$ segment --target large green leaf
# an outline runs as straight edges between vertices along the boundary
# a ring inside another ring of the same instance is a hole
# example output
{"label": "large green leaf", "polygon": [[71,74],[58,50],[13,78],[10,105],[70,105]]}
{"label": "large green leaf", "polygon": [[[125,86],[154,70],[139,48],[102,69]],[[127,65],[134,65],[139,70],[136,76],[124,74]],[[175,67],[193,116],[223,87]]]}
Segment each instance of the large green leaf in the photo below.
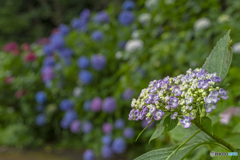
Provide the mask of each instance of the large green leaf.
{"label": "large green leaf", "polygon": [[201,118],[201,123],[204,128],[210,133],[212,134],[212,123],[211,119],[205,116]]}
{"label": "large green leaf", "polygon": [[229,45],[231,40],[229,35],[231,31],[227,31],[229,32],[222,38],[218,41],[216,45],[211,52],[209,56],[206,60],[202,68],[206,70],[207,72],[212,73],[216,72],[219,77],[221,77],[221,78],[223,81],[227,74],[232,61],[232,58],[233,54],[230,45]]}
{"label": "large green leaf", "polygon": [[235,149],[237,150],[233,151],[238,153],[238,156],[232,156],[231,160],[240,160],[240,149]]}
{"label": "large green leaf", "polygon": [[171,115],[168,115],[165,119],[163,123],[164,127],[164,131],[163,134],[168,133],[166,132],[170,131],[176,127],[178,123],[178,119],[177,118],[175,119],[171,119]]}
{"label": "large green leaf", "polygon": [[[202,132],[199,132],[198,130],[197,135],[192,135],[189,137],[188,138],[188,143],[179,148],[179,146],[175,146],[167,148],[164,148],[156,150],[151,151],[144,154],[134,159],[135,160],[167,160],[165,159],[172,160],[179,160],[183,159],[189,155],[194,149],[203,144],[207,144],[215,141],[209,137],[209,136]],[[190,138],[192,140],[189,140]],[[191,137],[194,136],[193,138]]]}

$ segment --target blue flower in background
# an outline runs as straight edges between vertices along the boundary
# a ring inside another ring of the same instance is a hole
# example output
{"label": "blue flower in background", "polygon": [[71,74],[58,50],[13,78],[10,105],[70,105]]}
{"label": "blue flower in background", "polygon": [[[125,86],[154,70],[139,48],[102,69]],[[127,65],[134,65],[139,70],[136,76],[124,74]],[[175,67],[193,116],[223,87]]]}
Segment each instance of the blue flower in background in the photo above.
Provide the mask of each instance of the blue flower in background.
{"label": "blue flower in background", "polygon": [[67,99],[65,99],[61,101],[60,106],[60,108],[63,112],[64,111],[70,110],[74,108],[74,104],[71,100]]}
{"label": "blue flower in background", "polygon": [[59,50],[60,55],[63,59],[67,59],[72,57],[73,53],[72,49],[68,48],[63,48]]}
{"label": "blue flower in background", "polygon": [[43,82],[51,81],[54,77],[54,72],[52,67],[45,67],[45,65],[42,69],[42,78]]}
{"label": "blue flower in background", "polygon": [[133,89],[129,88],[130,89],[126,89],[123,93],[122,95],[124,100],[128,100],[132,99],[133,93]]}
{"label": "blue flower in background", "polygon": [[135,133],[133,129],[134,128],[128,127],[124,130],[123,135],[125,136],[123,137],[130,139],[134,137],[134,133]]}
{"label": "blue flower in background", "polygon": [[110,134],[112,132],[113,128],[111,123],[104,123],[102,127],[103,132],[106,134]]}
{"label": "blue flower in background", "polygon": [[78,77],[82,82],[84,84],[88,84],[92,82],[93,78],[92,74],[88,71],[84,70],[80,72],[78,76]]}
{"label": "blue flower in background", "polygon": [[117,104],[116,100],[112,97],[109,97],[105,99],[102,106],[102,110],[107,113],[111,113],[116,110]]}
{"label": "blue flower in background", "polygon": [[119,15],[118,19],[120,24],[125,25],[123,26],[127,26],[131,24],[134,20],[135,19],[133,13],[130,11],[122,11]]}
{"label": "blue flower in background", "polygon": [[89,67],[89,60],[86,56],[82,56],[78,59],[77,64],[80,69],[85,69]]}
{"label": "blue flower in background", "polygon": [[62,49],[60,48],[64,47],[65,43],[64,37],[60,34],[54,34],[50,36],[50,41],[53,46],[54,46],[54,49]]}
{"label": "blue flower in background", "polygon": [[80,17],[79,15],[81,22],[86,23],[88,22],[90,18],[91,12],[89,9],[85,9],[80,13]]}
{"label": "blue flower in background", "polygon": [[112,141],[111,135],[107,134],[105,135],[101,138],[103,144],[106,145],[110,145]]}
{"label": "blue flower in background", "polygon": [[84,102],[83,106],[85,111],[90,111],[91,109],[91,102],[92,101],[88,100]]}
{"label": "blue flower in background", "polygon": [[117,154],[121,154],[125,152],[126,148],[126,143],[124,139],[125,138],[119,137],[117,138],[113,141],[112,147],[112,151]]}
{"label": "blue flower in background", "polygon": [[133,10],[135,7],[135,2],[130,0],[128,0],[124,2],[122,6],[122,9],[125,10]]}
{"label": "blue flower in background", "polygon": [[106,63],[106,59],[105,56],[96,54],[97,55],[93,55],[91,58],[91,61],[92,67],[96,70],[100,71],[101,70],[105,67]]}
{"label": "blue flower in background", "polygon": [[86,27],[87,28],[85,23],[81,22],[80,19],[76,18],[74,18],[71,22],[71,24],[72,28],[76,29],[80,31],[86,31]]}
{"label": "blue flower in background", "polygon": [[118,44],[118,45],[120,49],[124,49],[125,47],[126,41],[120,41]]}
{"label": "blue flower in background", "polygon": [[35,99],[37,103],[42,104],[46,101],[47,97],[45,92],[41,91],[37,92],[35,95]]}
{"label": "blue flower in background", "polygon": [[54,46],[51,44],[47,44],[43,46],[43,50],[44,54],[48,56],[52,55],[54,50]]}
{"label": "blue flower in background", "polygon": [[105,11],[100,11],[99,13],[98,11],[94,18],[94,22],[99,23],[109,23],[109,16],[107,12]]}
{"label": "blue flower in background", "polygon": [[64,24],[60,24],[58,28],[59,32],[64,36],[67,36],[65,35],[69,34],[70,29],[69,28],[68,26]]}
{"label": "blue flower in background", "polygon": [[94,41],[98,41],[97,42],[102,40],[103,38],[103,33],[100,31],[94,31],[91,36],[91,37]]}
{"label": "blue flower in background", "polygon": [[55,61],[54,57],[50,56],[47,56],[43,61],[43,66],[46,67],[53,67],[55,65]]}
{"label": "blue flower in background", "polygon": [[114,124],[117,129],[123,129],[125,126],[125,121],[122,119],[117,119]]}
{"label": "blue flower in background", "polygon": [[73,110],[69,110],[67,111],[66,111],[63,118],[60,123],[61,127],[65,129],[67,129],[73,121],[77,119],[77,113]]}
{"label": "blue flower in background", "polygon": [[82,129],[83,133],[87,133],[91,132],[93,127],[91,122],[87,121],[83,124]]}
{"label": "blue flower in background", "polygon": [[113,155],[113,153],[110,147],[108,146],[103,146],[101,149],[101,154],[102,158],[107,159],[112,157]]}
{"label": "blue flower in background", "polygon": [[45,114],[42,113],[42,114],[37,115],[36,120],[35,118],[35,123],[39,126],[43,126],[46,122],[46,118]]}
{"label": "blue flower in background", "polygon": [[95,156],[93,150],[88,149],[88,150],[85,151],[83,155],[83,160],[95,160]]}

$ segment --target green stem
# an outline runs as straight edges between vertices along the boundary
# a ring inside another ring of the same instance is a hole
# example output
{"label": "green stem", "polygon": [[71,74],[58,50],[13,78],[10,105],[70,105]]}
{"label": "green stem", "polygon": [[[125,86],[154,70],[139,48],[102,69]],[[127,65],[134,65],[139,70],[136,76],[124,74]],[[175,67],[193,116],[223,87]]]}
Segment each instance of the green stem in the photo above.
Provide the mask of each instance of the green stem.
{"label": "green stem", "polygon": [[235,148],[231,145],[222,139],[217,136],[213,134],[212,134],[202,126],[199,122],[200,121],[196,121],[196,120],[192,122],[200,129],[213,139],[217,142],[221,144],[227,148],[231,151],[234,152]]}

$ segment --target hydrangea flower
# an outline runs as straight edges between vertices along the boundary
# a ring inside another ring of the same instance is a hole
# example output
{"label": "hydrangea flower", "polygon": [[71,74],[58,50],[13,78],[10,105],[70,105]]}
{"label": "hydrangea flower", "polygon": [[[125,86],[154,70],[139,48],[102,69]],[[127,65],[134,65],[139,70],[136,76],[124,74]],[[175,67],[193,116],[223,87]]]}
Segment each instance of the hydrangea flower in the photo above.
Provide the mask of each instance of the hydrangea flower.
{"label": "hydrangea flower", "polygon": [[36,120],[35,118],[35,123],[39,126],[43,126],[46,122],[46,115],[42,113],[42,114],[37,115]]}
{"label": "hydrangea flower", "polygon": [[83,32],[87,30],[87,26],[86,23],[82,22],[80,19],[76,18],[74,18],[71,22],[71,24],[72,28],[76,29],[81,32]]}
{"label": "hydrangea flower", "polygon": [[122,9],[125,10],[133,10],[135,7],[135,2],[130,0],[126,0],[122,5]]}
{"label": "hydrangea flower", "polygon": [[125,121],[122,119],[117,119],[114,124],[117,129],[123,129],[125,126]]}
{"label": "hydrangea flower", "polygon": [[138,20],[142,25],[145,25],[150,23],[151,18],[151,14],[149,13],[143,13],[139,15]]}
{"label": "hydrangea flower", "polygon": [[77,119],[77,117],[78,117],[76,112],[73,110],[69,110],[67,111],[66,111],[63,118],[60,123],[61,127],[65,129],[67,129],[73,121]]}
{"label": "hydrangea flower", "polygon": [[238,42],[234,44],[232,48],[233,53],[235,53],[240,54],[240,42]]}
{"label": "hydrangea flower", "polygon": [[88,133],[92,131],[93,127],[92,123],[89,121],[87,121],[83,124],[82,129],[83,133]]}
{"label": "hydrangea flower", "polygon": [[226,109],[223,113],[219,114],[220,118],[220,122],[223,124],[227,125],[230,121],[232,116],[236,116],[240,117],[240,107],[230,107]]}
{"label": "hydrangea flower", "polygon": [[101,154],[102,158],[107,159],[112,157],[113,155],[113,153],[111,147],[107,146],[103,146],[101,149]]}
{"label": "hydrangea flower", "polygon": [[117,154],[121,154],[125,152],[126,148],[126,142],[124,138],[120,137],[116,138],[113,142],[112,147],[112,151]]}
{"label": "hydrangea flower", "polygon": [[73,95],[74,97],[78,97],[82,95],[81,94],[83,93],[83,88],[79,87],[75,87],[73,91]]}
{"label": "hydrangea flower", "polygon": [[101,109],[102,102],[101,98],[97,97],[95,97],[91,102],[91,110],[95,112],[102,110]]}
{"label": "hydrangea flower", "polygon": [[132,23],[134,20],[135,19],[133,13],[130,11],[122,11],[119,15],[118,20],[121,25],[127,26],[131,24],[132,24]]}
{"label": "hydrangea flower", "polygon": [[117,108],[117,104],[116,100],[112,97],[109,97],[105,99],[102,105],[102,110],[107,113],[112,113]]}
{"label": "hydrangea flower", "polygon": [[184,128],[188,128],[191,126],[191,122],[195,117],[196,112],[200,105],[204,106],[207,113],[211,113],[215,109],[217,108],[217,102],[221,99],[225,100],[228,99],[227,93],[224,89],[220,88],[215,85],[221,83],[221,78],[216,75],[216,73],[211,74],[202,69],[197,68],[196,70],[189,69],[185,75],[182,74],[176,77],[171,78],[169,76],[159,80],[155,80],[150,82],[147,88],[142,90],[138,99],[133,98],[131,105],[132,109],[129,114],[129,120],[134,120],[136,121],[145,119],[149,123],[154,120],[160,120],[163,115],[167,112],[171,112],[171,119],[174,119],[184,117],[180,121]]}
{"label": "hydrangea flower", "polygon": [[62,49],[60,48],[64,47],[65,43],[64,37],[60,34],[54,34],[50,36],[50,43],[53,45],[54,49]]}
{"label": "hydrangea flower", "polygon": [[96,41],[97,42],[101,41],[102,40],[104,35],[103,34],[101,31],[94,31],[91,36],[92,40]]}
{"label": "hydrangea flower", "polygon": [[118,47],[121,49],[124,49],[126,42],[127,41],[121,41],[118,43]]}
{"label": "hydrangea flower", "polygon": [[53,54],[54,50],[54,46],[53,45],[49,43],[49,44],[44,45],[43,48],[43,52],[44,52],[46,56],[51,56]]}
{"label": "hydrangea flower", "polygon": [[108,134],[110,134],[112,132],[113,128],[112,124],[110,123],[104,123],[102,127],[103,133]]}
{"label": "hydrangea flower", "polygon": [[98,12],[97,12],[94,18],[94,21],[97,23],[109,23],[109,16],[107,12],[105,11],[100,11]]}
{"label": "hydrangea flower", "polygon": [[79,57],[79,58],[77,62],[78,67],[81,69],[85,69],[89,67],[89,60],[86,56],[83,56]]}
{"label": "hydrangea flower", "polygon": [[132,53],[138,50],[141,50],[143,47],[143,41],[139,39],[131,39],[133,40],[129,40],[126,44],[125,47],[125,51],[130,52],[128,53]]}
{"label": "hydrangea flower", "polygon": [[89,20],[91,15],[91,11],[88,9],[84,9],[80,14],[79,19],[80,17],[80,19],[83,23],[87,23]]}
{"label": "hydrangea flower", "polygon": [[61,101],[60,106],[60,108],[63,112],[64,111],[70,110],[74,108],[74,104],[71,100],[67,99],[65,99]]}
{"label": "hydrangea flower", "polygon": [[48,67],[53,67],[55,65],[55,61],[54,57],[50,56],[47,56],[43,61],[43,66]]}
{"label": "hydrangea flower", "polygon": [[80,131],[81,123],[79,120],[76,120],[72,122],[70,126],[70,129],[72,133],[78,133]]}
{"label": "hydrangea flower", "polygon": [[42,104],[46,102],[47,98],[47,96],[45,92],[41,91],[37,92],[35,95],[35,99],[37,103]]}
{"label": "hydrangea flower", "polygon": [[83,153],[83,160],[95,160],[95,155],[93,151],[94,150],[89,149],[87,150]]}
{"label": "hydrangea flower", "polygon": [[88,100],[84,102],[83,106],[85,111],[90,111],[91,107],[91,102],[92,101]]}
{"label": "hydrangea flower", "polygon": [[104,135],[101,139],[103,144],[106,145],[110,145],[112,141],[112,139],[111,135],[108,134]]}
{"label": "hydrangea flower", "polygon": [[130,100],[132,98],[134,90],[133,92],[133,89],[129,88],[127,89],[123,92],[122,96],[124,100]]}
{"label": "hydrangea flower", "polygon": [[66,36],[69,32],[70,30],[68,26],[64,24],[60,24],[58,28],[59,32],[64,36]]}
{"label": "hydrangea flower", "polygon": [[123,136],[128,139],[130,139],[134,137],[134,129],[129,127],[128,127],[124,129]]}
{"label": "hydrangea flower", "polygon": [[88,71],[87,70],[83,70],[79,73],[78,77],[81,81],[83,84],[88,84],[92,82],[93,78],[92,74]]}
{"label": "hydrangea flower", "polygon": [[205,17],[198,19],[194,24],[194,29],[197,30],[203,30],[209,28],[211,24],[211,20]]}
{"label": "hydrangea flower", "polygon": [[104,69],[104,68],[106,64],[106,60],[105,56],[97,54],[93,55],[91,58],[91,62],[92,66],[94,69],[99,71]]}

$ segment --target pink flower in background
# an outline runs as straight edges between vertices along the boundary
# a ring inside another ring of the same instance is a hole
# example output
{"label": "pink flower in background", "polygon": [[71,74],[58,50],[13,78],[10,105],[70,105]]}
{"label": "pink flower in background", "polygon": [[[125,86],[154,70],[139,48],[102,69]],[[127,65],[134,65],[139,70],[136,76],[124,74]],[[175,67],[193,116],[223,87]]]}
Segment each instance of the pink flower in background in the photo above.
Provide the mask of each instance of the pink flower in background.
{"label": "pink flower in background", "polygon": [[6,44],[5,44],[2,49],[4,52],[9,52],[13,54],[14,55],[18,55],[20,53],[18,48],[18,44],[15,42],[10,42]]}
{"label": "pink flower in background", "polygon": [[27,93],[26,90],[19,90],[15,92],[15,96],[18,100],[20,98]]}
{"label": "pink flower in background", "polygon": [[42,38],[40,38],[35,42],[40,45],[44,45],[49,43],[49,39],[44,37]]}
{"label": "pink flower in background", "polygon": [[55,34],[59,32],[58,28],[54,28],[51,32],[51,34]]}
{"label": "pink flower in background", "polygon": [[4,81],[6,84],[9,84],[13,82],[14,78],[13,76],[9,76],[5,78]]}
{"label": "pink flower in background", "polygon": [[226,109],[223,113],[219,114],[220,118],[220,122],[223,124],[227,125],[231,119],[232,116],[239,116],[240,118],[240,107],[230,107]]}
{"label": "pink flower in background", "polygon": [[101,109],[102,102],[101,98],[97,97],[95,97],[91,102],[91,110],[95,112],[102,110]]}
{"label": "pink flower in background", "polygon": [[21,49],[24,51],[31,51],[31,47],[28,43],[24,43],[21,45]]}
{"label": "pink flower in background", "polygon": [[28,52],[24,58],[24,61],[27,62],[31,62],[36,60],[37,58],[37,57],[33,52],[29,52],[29,54]]}

